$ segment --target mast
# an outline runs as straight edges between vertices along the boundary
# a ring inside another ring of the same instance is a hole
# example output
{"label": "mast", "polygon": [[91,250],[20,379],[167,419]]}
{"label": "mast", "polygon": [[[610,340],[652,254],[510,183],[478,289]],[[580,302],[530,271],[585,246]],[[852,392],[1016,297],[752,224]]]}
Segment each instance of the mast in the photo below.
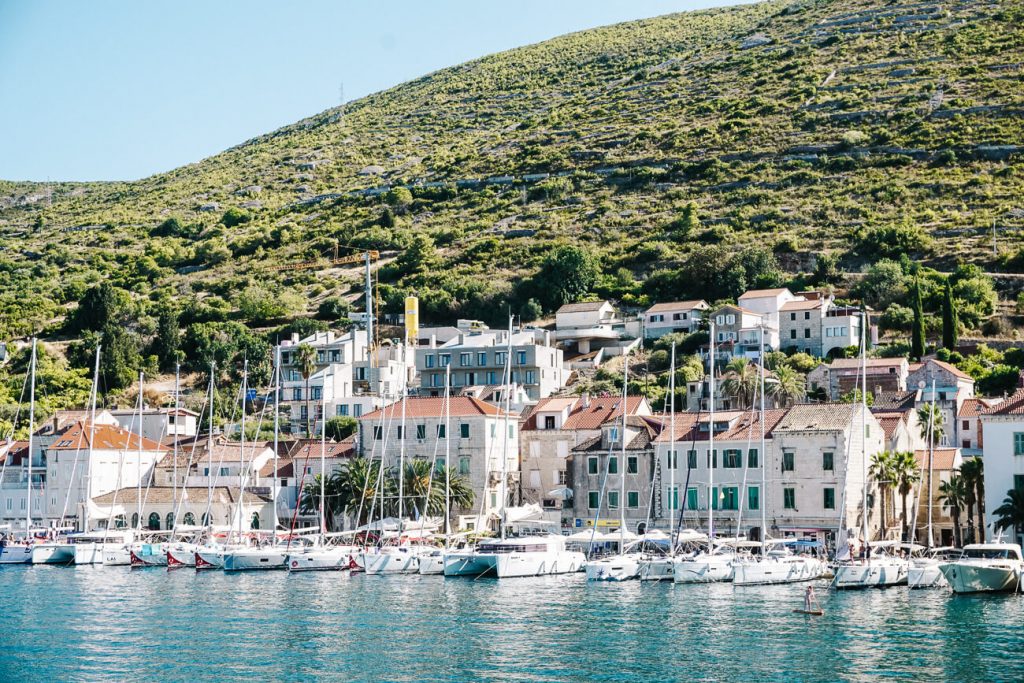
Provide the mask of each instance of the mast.
{"label": "mast", "polygon": [[406,440],[406,406],[408,398],[407,385],[407,381],[403,381],[400,429],[401,436],[400,443],[399,466],[398,480],[399,486],[398,509],[398,544],[401,544],[402,535],[404,526],[404,475]]}
{"label": "mast", "polygon": [[325,372],[324,379],[324,386],[322,390],[321,401],[321,438],[320,461],[320,495],[319,508],[320,516],[321,538],[327,533],[325,495],[326,495],[326,461],[325,457],[326,447],[326,390],[328,385],[326,381],[327,377]]}
{"label": "mast", "polygon": [[243,524],[242,519],[243,513],[244,491],[245,463],[244,450],[245,444],[246,402],[248,389],[247,384],[248,362],[246,357],[243,363],[243,374],[241,392],[241,426],[239,460],[239,495],[238,504],[238,542],[241,542],[243,535]]}
{"label": "mast", "polygon": [[868,543],[868,508],[867,504],[868,496],[868,469],[866,412],[867,414],[866,391],[866,348],[867,318],[865,314],[865,318],[862,322],[861,355],[861,380],[862,384],[861,407],[862,467],[863,489],[862,537],[864,543],[866,560],[870,563],[870,551]]}
{"label": "mast", "polygon": [[622,432],[620,436],[621,445],[620,482],[620,498],[619,502],[620,516],[620,542],[619,553],[623,554],[625,546],[626,518],[625,511],[626,503],[625,499],[626,493],[625,481],[626,477],[626,438],[628,387],[628,354],[624,354],[623,387],[622,410]]}
{"label": "mast", "polygon": [[208,464],[207,472],[208,488],[208,498],[207,505],[206,520],[199,520],[204,522],[204,527],[207,523],[212,527],[212,509],[213,487],[213,478],[212,474],[213,466],[213,447],[215,376],[215,362],[211,362],[210,367],[209,405],[208,422],[207,456]]}
{"label": "mast", "polygon": [[509,433],[510,406],[512,387],[512,355],[513,350],[512,339],[513,319],[510,314],[508,331],[506,367],[507,373],[506,380],[505,408],[503,442],[504,443],[501,467],[500,499],[501,505],[501,539],[506,538],[507,512],[507,504],[508,494],[507,490]]}
{"label": "mast", "polygon": [[[374,315],[373,314],[371,263],[370,252],[365,252],[366,275],[365,284],[366,308],[367,314],[366,324],[367,336],[367,357],[369,361],[368,368],[368,375],[373,363],[372,354],[374,333],[373,326]],[[369,378],[372,383],[372,377]]]}
{"label": "mast", "polygon": [[37,339],[33,337],[30,365],[30,398],[29,427],[27,465],[28,469],[27,484],[26,519],[26,541],[31,538],[32,467],[34,424],[35,378],[37,359]]}
{"label": "mast", "polygon": [[[764,325],[760,325],[759,356],[760,426],[759,464],[762,470],[761,489],[758,502],[761,514],[761,529],[760,533],[762,544],[762,557],[766,550],[765,542],[767,537],[766,530],[766,503],[765,499],[766,479],[765,430],[765,390]],[[747,453],[747,464],[749,467],[749,453]]]}
{"label": "mast", "polygon": [[674,341],[671,350],[669,389],[670,393],[670,448],[669,471],[670,480],[669,491],[669,518],[670,555],[674,557],[675,546],[674,539],[675,507],[678,503],[678,497],[675,486],[675,470],[678,465],[678,458],[676,448],[675,415],[675,406],[674,401],[676,388],[675,383],[676,368],[675,367],[675,359],[676,345]]}
{"label": "mast", "polygon": [[929,548],[933,547],[933,516],[932,493],[934,450],[935,433],[934,428],[935,404],[935,380],[933,377],[931,390],[932,398],[929,416],[928,432],[929,448],[927,483],[927,492],[926,499],[928,503],[927,526],[927,543]]}
{"label": "mast", "polygon": [[279,410],[280,388],[280,346],[276,346],[274,354],[274,413],[273,436],[274,447],[271,492],[273,503],[273,544],[276,545],[277,539],[277,530],[279,522],[277,502],[279,430]]}
{"label": "mast", "polygon": [[85,498],[83,531],[89,532],[90,524],[91,482],[91,467],[94,446],[96,405],[97,401],[99,368],[101,345],[98,344],[96,350],[93,384],[90,408],[90,420],[88,448],[85,476]]}
{"label": "mast", "polygon": [[708,486],[708,527],[709,553],[714,552],[714,522],[713,518],[714,500],[714,467],[715,463],[714,448],[714,427],[715,391],[715,327],[713,321],[709,327],[710,352],[709,357],[709,437],[708,460],[709,477]]}
{"label": "mast", "polygon": [[[176,363],[175,376],[175,428],[173,438],[173,469],[172,492],[172,501],[176,506],[177,498],[178,458],[179,425],[178,420],[180,416],[179,412],[180,406],[180,363]],[[174,525],[176,528],[178,520],[175,514]]]}
{"label": "mast", "polygon": [[450,523],[450,488],[451,478],[450,445],[451,438],[450,427],[450,364],[446,366],[445,389],[445,403],[444,407],[445,429],[445,542],[446,548],[450,546],[450,536],[451,532]]}
{"label": "mast", "polygon": [[142,508],[142,488],[141,484],[142,476],[142,435],[143,403],[144,373],[140,370],[139,377],[138,425],[137,458],[137,508],[138,530],[143,529]]}

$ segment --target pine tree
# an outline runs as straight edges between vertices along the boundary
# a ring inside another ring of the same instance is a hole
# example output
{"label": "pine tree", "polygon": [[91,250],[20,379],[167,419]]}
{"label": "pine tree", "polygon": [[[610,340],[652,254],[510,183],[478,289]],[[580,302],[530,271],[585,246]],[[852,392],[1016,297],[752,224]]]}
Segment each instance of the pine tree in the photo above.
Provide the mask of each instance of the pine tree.
{"label": "pine tree", "polygon": [[945,287],[943,309],[943,346],[947,349],[951,351],[955,350],[958,344],[959,336],[959,327],[958,314],[955,301],[953,297],[952,286],[947,279]]}
{"label": "pine tree", "polygon": [[913,321],[911,341],[911,357],[915,360],[920,360],[925,353],[926,345],[923,308],[920,283],[919,279],[916,279],[913,297]]}

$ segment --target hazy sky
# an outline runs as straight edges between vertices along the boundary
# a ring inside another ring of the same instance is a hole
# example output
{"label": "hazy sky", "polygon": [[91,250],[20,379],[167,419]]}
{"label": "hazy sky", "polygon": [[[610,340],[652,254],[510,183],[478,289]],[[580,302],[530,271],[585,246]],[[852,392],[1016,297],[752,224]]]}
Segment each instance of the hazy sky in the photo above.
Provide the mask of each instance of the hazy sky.
{"label": "hazy sky", "polygon": [[438,69],[484,55],[582,29],[690,9],[737,3],[733,0],[445,0],[356,1],[178,0],[160,3],[147,0],[0,0],[0,178],[10,180],[100,180],[135,179],[202,159],[248,139],[339,104],[341,82],[348,101]]}

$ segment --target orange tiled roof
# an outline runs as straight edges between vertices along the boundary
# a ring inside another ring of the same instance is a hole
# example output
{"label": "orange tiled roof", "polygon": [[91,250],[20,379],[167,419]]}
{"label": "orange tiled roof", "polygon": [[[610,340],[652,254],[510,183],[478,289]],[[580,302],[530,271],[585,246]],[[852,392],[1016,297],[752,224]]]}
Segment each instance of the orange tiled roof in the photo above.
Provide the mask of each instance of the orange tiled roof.
{"label": "orange tiled roof", "polygon": [[46,450],[88,450],[90,434],[93,436],[93,448],[106,450],[139,449],[141,440],[141,449],[145,451],[164,451],[168,450],[166,446],[116,426],[98,423],[91,427],[86,422],[80,421],[59,432],[54,443]]}
{"label": "orange tiled roof", "polygon": [[[439,417],[444,417],[446,409],[445,404],[446,399],[442,397],[409,397],[363,415],[360,419],[364,421],[393,418],[400,418],[403,413],[403,402],[405,405],[405,418],[410,419]],[[471,396],[456,396],[450,398],[450,404],[447,410],[452,417],[491,416],[504,417],[504,411],[490,404]]]}
{"label": "orange tiled roof", "polygon": [[[953,470],[955,467],[955,459],[959,449],[947,448],[934,448],[933,453],[932,470]],[[928,449],[914,450],[915,458],[919,467],[923,472],[927,470],[928,466]]]}

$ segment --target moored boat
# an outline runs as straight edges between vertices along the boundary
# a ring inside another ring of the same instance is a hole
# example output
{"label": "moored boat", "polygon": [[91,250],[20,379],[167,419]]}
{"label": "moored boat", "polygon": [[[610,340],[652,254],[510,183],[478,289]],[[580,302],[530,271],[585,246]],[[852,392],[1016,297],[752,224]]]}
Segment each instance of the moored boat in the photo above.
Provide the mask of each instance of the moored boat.
{"label": "moored boat", "polygon": [[964,547],[962,555],[956,560],[940,564],[939,569],[955,593],[1002,592],[1012,592],[1021,590],[1024,561],[1019,543],[989,543],[969,544]]}

